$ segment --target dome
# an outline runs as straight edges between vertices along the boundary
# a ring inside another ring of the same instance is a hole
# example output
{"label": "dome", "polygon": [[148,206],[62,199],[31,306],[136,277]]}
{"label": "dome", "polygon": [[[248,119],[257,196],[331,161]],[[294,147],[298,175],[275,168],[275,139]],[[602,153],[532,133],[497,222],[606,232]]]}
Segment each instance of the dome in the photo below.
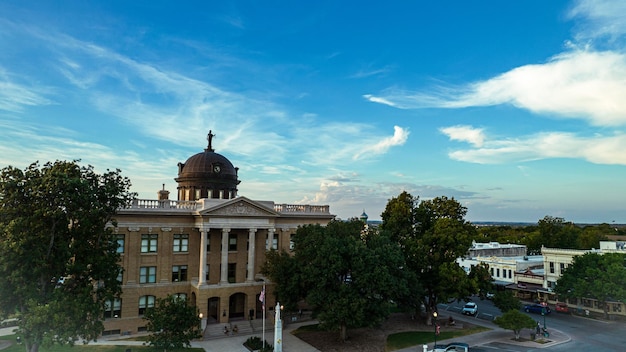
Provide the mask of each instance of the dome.
{"label": "dome", "polygon": [[198,153],[188,158],[186,162],[178,164],[178,177],[175,179],[178,184],[178,196],[179,200],[196,200],[204,198],[217,198],[228,199],[236,197],[237,187],[240,181],[238,179],[238,170],[227,158],[220,154],[214,152],[212,145],[212,139],[214,136],[210,130],[207,138],[209,143],[204,152]]}

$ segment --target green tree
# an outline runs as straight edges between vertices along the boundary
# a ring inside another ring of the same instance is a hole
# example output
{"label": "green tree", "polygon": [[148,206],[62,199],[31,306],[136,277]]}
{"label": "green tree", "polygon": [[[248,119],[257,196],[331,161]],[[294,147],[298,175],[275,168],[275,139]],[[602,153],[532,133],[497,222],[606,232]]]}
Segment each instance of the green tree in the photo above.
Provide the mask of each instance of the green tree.
{"label": "green tree", "polygon": [[412,289],[414,307],[419,307],[422,303],[427,308],[429,321],[439,302],[454,299],[465,299],[470,295],[476,292],[477,287],[456,262],[457,257],[466,255],[472,241],[477,235],[474,227],[468,222],[464,220],[467,210],[453,198],[440,197],[420,202],[405,191],[396,198],[390,199],[382,215],[382,230],[389,233],[390,238],[397,240],[404,253],[407,269],[415,275],[420,286]]}
{"label": "green tree", "polygon": [[493,279],[489,270],[489,265],[485,263],[481,263],[472,267],[468,276],[472,284],[476,289],[481,299],[484,299],[487,292],[490,292],[494,290]]}
{"label": "green tree", "polygon": [[595,226],[586,226],[579,235],[577,239],[576,245],[577,249],[586,249],[599,248],[600,244],[600,241],[604,241],[608,240],[608,235],[614,235],[616,231],[607,224],[602,224]]}
{"label": "green tree", "polygon": [[17,313],[20,319],[19,333],[22,337],[28,351],[36,352],[41,344],[64,343],[72,344],[80,338],[88,340],[97,338],[103,330],[102,318],[107,301],[116,298],[121,292],[118,277],[122,269],[118,264],[117,242],[112,230],[115,223],[112,219],[118,209],[127,205],[134,196],[129,190],[130,180],[121,176],[119,170],[96,174],[92,166],[82,167],[75,162],[57,161],[41,166],[37,163],[33,163],[23,171],[10,166],[2,169],[0,173],[0,279],[0,310],[9,313]]}
{"label": "green tree", "polygon": [[603,307],[606,316],[608,316],[607,303],[605,302],[611,301],[626,302],[626,255],[619,253],[606,253],[602,255],[597,253],[587,253],[581,256],[574,257],[572,264],[568,266],[557,282],[555,291],[561,298],[574,299],[588,298],[597,300],[600,307]]}
{"label": "green tree", "polygon": [[347,337],[347,329],[377,325],[387,317],[393,300],[399,295],[407,294],[403,257],[397,245],[385,236],[373,231],[363,234],[363,222],[356,220],[346,222],[332,221],[325,227],[318,225],[309,225],[299,228],[294,238],[296,264],[302,272],[301,278],[306,294],[306,300],[313,308],[313,313],[320,322],[320,326],[325,329],[339,331],[339,337],[344,342]]}
{"label": "green tree", "polygon": [[276,301],[280,302],[284,306],[286,311],[295,311],[297,308],[297,303],[305,297],[303,274],[302,270],[297,264],[296,259],[291,255],[284,251],[270,250],[266,255],[266,261],[261,270],[261,272],[269,278],[274,285],[274,293],[276,297]]}
{"label": "green tree", "polygon": [[148,321],[147,326],[147,330],[151,333],[148,338],[150,345],[155,347],[164,351],[187,347],[191,347],[190,341],[201,336],[199,312],[197,308],[188,304],[187,300],[169,294],[167,297],[157,299],[154,307],[147,309],[143,318]]}
{"label": "green tree", "polygon": [[521,303],[519,299],[513,295],[512,291],[506,290],[504,291],[497,291],[494,296],[493,301],[494,305],[499,308],[501,312],[507,312],[511,310],[519,310],[521,307]]}
{"label": "green tree", "polygon": [[514,331],[515,339],[519,341],[521,329],[525,328],[532,329],[537,325],[534,319],[518,310],[509,310],[501,316],[496,318],[494,321],[495,324],[504,329],[510,330]]}

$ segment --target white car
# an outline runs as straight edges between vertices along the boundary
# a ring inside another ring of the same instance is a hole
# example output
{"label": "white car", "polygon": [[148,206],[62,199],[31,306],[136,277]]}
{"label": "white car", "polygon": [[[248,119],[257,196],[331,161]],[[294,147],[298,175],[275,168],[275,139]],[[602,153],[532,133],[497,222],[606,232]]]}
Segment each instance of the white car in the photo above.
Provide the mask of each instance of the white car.
{"label": "white car", "polygon": [[462,313],[466,315],[470,315],[474,316],[477,314],[478,310],[477,304],[473,302],[469,302],[465,304],[462,310]]}

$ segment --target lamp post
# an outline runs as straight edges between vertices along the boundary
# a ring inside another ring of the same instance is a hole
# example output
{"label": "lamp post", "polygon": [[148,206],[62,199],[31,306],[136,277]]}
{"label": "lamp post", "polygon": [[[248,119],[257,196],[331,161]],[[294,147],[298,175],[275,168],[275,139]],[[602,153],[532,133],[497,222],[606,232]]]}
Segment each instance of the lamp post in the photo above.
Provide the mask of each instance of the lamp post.
{"label": "lamp post", "polygon": [[436,311],[434,312],[433,313],[434,324],[435,330],[435,338],[434,343],[433,352],[436,352],[437,338],[438,332],[439,334],[437,322],[438,313]]}
{"label": "lamp post", "polygon": [[542,313],[541,313],[543,317],[543,327],[544,331],[547,329],[546,324],[546,307],[543,307],[542,309]]}

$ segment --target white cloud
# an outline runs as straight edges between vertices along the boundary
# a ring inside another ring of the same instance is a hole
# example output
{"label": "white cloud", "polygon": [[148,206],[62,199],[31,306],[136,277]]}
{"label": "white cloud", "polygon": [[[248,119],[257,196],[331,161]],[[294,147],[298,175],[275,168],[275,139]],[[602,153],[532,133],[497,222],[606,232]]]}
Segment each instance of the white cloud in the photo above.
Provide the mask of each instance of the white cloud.
{"label": "white cloud", "polygon": [[406,142],[410,133],[408,130],[398,126],[394,126],[394,135],[390,137],[387,137],[372,145],[364,147],[364,148],[353,156],[353,159],[356,160],[372,155],[378,155],[386,153],[391,147],[402,145]]}
{"label": "white cloud", "polygon": [[626,165],[626,134],[618,134],[607,136],[598,135],[590,137],[584,137],[571,133],[551,132],[537,134],[514,139],[492,140],[485,141],[483,147],[453,151],[448,154],[453,159],[468,162],[486,164],[493,164],[509,162],[518,162],[554,158],[577,158],[598,164],[613,164]]}
{"label": "white cloud", "polygon": [[455,126],[440,128],[440,132],[446,135],[452,140],[467,142],[477,147],[482,147],[485,137],[482,128],[475,128],[471,126],[458,125]]}
{"label": "white cloud", "polygon": [[15,112],[20,112],[27,106],[32,106],[49,105],[53,102],[44,96],[48,93],[48,89],[42,88],[37,88],[26,85],[13,82],[5,72],[0,67],[0,110]]}
{"label": "white cloud", "polygon": [[459,108],[508,104],[537,113],[552,114],[567,118],[584,119],[595,125],[605,126],[626,125],[626,55],[609,51],[600,52],[575,50],[552,57],[547,63],[522,66],[487,80],[473,83],[460,87],[440,87],[434,90],[436,94],[413,93],[404,91],[388,90],[381,96],[365,96],[371,101],[403,108]]}
{"label": "white cloud", "polygon": [[580,26],[577,32],[576,37],[580,40],[584,40],[604,36],[608,36],[612,39],[623,36],[626,32],[626,21],[624,21],[624,15],[626,12],[626,2],[619,0],[577,0],[567,15],[571,18],[582,18],[584,22]]}

